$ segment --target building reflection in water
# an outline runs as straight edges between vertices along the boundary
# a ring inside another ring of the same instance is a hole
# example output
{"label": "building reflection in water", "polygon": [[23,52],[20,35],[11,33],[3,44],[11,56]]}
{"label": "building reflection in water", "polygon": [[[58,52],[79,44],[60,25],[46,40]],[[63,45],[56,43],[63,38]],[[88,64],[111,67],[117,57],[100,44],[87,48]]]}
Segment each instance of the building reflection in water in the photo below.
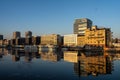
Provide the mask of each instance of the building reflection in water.
{"label": "building reflection in water", "polygon": [[33,59],[40,58],[40,54],[39,54],[36,52],[27,52],[21,49],[14,49],[10,51],[10,53],[12,56],[12,60],[16,62],[16,61],[20,61],[20,57],[24,57],[24,61],[27,62],[31,62],[32,60]]}
{"label": "building reflection in water", "polygon": [[[65,61],[74,62],[74,69],[75,73],[79,76],[85,76],[92,75],[97,76],[99,74],[111,74],[112,68],[113,68],[112,61],[110,57],[111,56],[106,56],[102,53],[98,52],[100,53],[87,52],[83,52],[85,53],[81,52],[80,53],[78,52],[77,51],[75,56],[75,53],[76,52],[71,51],[72,52],[68,51],[70,52],[64,52],[64,59]],[[73,52],[74,54],[72,54]],[[73,57],[75,58],[72,58]]]}
{"label": "building reflection in water", "polygon": [[4,48],[0,48],[0,55],[4,55],[4,56],[8,54],[8,50]]}
{"label": "building reflection in water", "polygon": [[9,53],[10,54],[12,55],[12,61],[16,62],[21,60],[19,59],[22,57],[24,57],[24,61],[27,62],[31,62],[33,58],[34,59],[38,59],[41,58],[42,60],[46,60],[56,62],[61,60],[62,56],[63,53],[60,51],[58,52],[54,51],[50,51],[38,52],[40,53],[36,52],[33,52],[25,51],[22,49],[12,49],[14,50],[10,50]]}
{"label": "building reflection in water", "polygon": [[4,48],[0,48],[0,59],[1,61],[4,55],[5,57],[8,53],[8,50],[7,50]]}
{"label": "building reflection in water", "polygon": [[42,52],[39,52],[40,55],[42,60],[45,60],[55,62],[60,61],[62,56],[61,54],[63,54],[61,52],[51,51],[46,51]]}
{"label": "building reflection in water", "polygon": [[72,62],[77,63],[78,61],[78,51],[64,51],[64,61]]}
{"label": "building reflection in water", "polygon": [[75,74],[77,74],[79,76],[85,76],[92,75],[96,76],[102,74],[111,74],[112,71],[114,67],[113,66],[113,60],[117,60],[120,59],[120,53],[109,53],[91,52],[87,52],[71,51],[64,51],[64,56],[62,52],[63,51],[55,52],[57,51],[53,51],[49,52],[51,51],[37,52],[27,52],[23,50],[19,49],[14,49],[9,51],[3,48],[0,48],[0,61],[2,61],[4,55],[5,56],[9,54],[12,56],[12,61],[16,62],[19,61],[24,60],[26,62],[30,62],[34,59],[39,59],[55,62],[60,61],[62,57],[65,60],[63,61],[71,62],[75,65],[73,66]]}

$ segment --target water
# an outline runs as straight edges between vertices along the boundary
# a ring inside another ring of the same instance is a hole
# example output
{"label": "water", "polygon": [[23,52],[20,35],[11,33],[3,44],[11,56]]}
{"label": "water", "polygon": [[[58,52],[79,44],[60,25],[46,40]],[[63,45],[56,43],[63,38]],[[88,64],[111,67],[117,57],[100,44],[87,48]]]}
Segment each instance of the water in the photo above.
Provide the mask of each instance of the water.
{"label": "water", "polygon": [[9,51],[5,49],[0,49],[0,80],[120,80],[120,62],[119,57],[120,59],[120,54],[118,53],[102,53],[84,52],[80,52],[79,56],[73,55],[76,53],[72,54],[74,52],[61,52],[63,51],[55,52],[25,52],[22,50],[11,50]]}

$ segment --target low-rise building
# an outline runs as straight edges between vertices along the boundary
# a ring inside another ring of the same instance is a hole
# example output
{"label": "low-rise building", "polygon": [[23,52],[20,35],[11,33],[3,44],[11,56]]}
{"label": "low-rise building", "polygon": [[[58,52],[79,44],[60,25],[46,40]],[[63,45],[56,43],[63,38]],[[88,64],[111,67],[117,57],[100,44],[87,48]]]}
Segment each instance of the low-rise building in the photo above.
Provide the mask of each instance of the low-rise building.
{"label": "low-rise building", "polygon": [[110,28],[97,28],[97,26],[92,26],[92,28],[90,29],[86,29],[85,36],[85,43],[88,45],[93,45],[107,47],[111,47],[112,41],[111,32]]}
{"label": "low-rise building", "polygon": [[77,34],[67,34],[69,35],[64,35],[64,46],[77,46]]}
{"label": "low-rise building", "polygon": [[61,36],[57,34],[50,34],[46,35],[42,35],[41,38],[41,45],[49,45],[47,44],[52,45],[61,45],[62,43],[61,44],[62,40],[61,42]]}
{"label": "low-rise building", "polygon": [[0,40],[0,45],[3,45],[3,40]]}
{"label": "low-rise building", "polygon": [[120,48],[120,43],[112,43],[113,47]]}
{"label": "low-rise building", "polygon": [[79,35],[77,38],[77,45],[82,47],[86,44],[85,41],[85,36],[83,35]]}
{"label": "low-rise building", "polygon": [[40,43],[40,36],[32,36],[32,44],[35,45],[39,45]]}

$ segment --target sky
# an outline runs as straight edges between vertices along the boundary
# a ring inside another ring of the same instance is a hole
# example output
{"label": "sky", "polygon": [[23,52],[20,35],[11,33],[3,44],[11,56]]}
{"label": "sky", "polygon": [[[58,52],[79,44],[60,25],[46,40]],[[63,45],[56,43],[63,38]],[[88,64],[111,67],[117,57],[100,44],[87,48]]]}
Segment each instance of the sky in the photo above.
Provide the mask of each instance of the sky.
{"label": "sky", "polygon": [[4,38],[11,38],[14,31],[20,31],[23,37],[26,31],[32,31],[34,37],[35,36],[39,36],[45,34],[61,34],[59,35],[72,34],[73,32],[73,26],[75,19],[86,18],[88,18],[93,21],[93,25],[102,26],[102,27],[111,28],[111,30],[113,33],[113,37],[115,37],[120,38],[120,0],[0,0],[0,34],[4,34]]}

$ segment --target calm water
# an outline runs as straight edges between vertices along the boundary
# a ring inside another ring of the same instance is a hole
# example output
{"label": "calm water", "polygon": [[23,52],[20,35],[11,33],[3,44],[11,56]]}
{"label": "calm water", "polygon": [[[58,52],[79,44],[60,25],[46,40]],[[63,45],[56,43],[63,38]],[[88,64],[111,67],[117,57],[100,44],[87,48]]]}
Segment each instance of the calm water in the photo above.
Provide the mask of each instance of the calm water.
{"label": "calm water", "polygon": [[113,54],[115,53],[102,53],[84,52],[80,52],[80,54],[78,56],[74,55],[74,52],[61,52],[63,51],[55,52],[25,52],[22,50],[12,50],[0,49],[0,80],[120,80],[120,55],[119,53]]}

